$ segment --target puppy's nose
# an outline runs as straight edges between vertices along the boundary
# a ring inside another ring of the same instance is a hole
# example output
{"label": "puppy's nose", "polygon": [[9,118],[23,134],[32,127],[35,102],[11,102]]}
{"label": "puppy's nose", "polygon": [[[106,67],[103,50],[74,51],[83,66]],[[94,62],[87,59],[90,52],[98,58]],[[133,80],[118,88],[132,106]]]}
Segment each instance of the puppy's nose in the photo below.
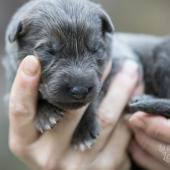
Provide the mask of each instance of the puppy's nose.
{"label": "puppy's nose", "polygon": [[71,88],[70,91],[71,95],[73,98],[78,100],[79,99],[84,99],[88,94],[91,90],[93,88],[89,87],[90,88],[86,87],[74,86],[76,87]]}

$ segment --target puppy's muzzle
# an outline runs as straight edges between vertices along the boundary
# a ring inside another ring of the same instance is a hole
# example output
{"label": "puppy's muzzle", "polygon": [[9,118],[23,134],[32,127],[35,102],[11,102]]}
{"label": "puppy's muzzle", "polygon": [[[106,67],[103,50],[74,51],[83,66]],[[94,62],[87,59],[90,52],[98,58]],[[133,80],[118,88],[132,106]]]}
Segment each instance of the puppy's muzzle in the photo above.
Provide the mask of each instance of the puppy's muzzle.
{"label": "puppy's muzzle", "polygon": [[91,91],[92,91],[93,87],[91,86],[87,87],[89,86],[73,86],[75,87],[71,87],[70,90],[70,94],[73,99],[77,100],[81,100],[86,99],[86,98]]}

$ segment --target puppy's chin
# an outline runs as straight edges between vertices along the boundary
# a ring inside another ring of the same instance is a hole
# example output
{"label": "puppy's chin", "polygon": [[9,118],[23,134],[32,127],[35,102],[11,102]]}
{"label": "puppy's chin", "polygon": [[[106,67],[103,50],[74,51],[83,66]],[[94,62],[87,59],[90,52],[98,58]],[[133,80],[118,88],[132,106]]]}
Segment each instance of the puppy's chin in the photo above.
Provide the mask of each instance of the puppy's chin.
{"label": "puppy's chin", "polygon": [[73,110],[78,109],[88,104],[90,102],[72,102],[66,103],[68,102],[62,103],[60,102],[56,104],[57,107],[63,110]]}

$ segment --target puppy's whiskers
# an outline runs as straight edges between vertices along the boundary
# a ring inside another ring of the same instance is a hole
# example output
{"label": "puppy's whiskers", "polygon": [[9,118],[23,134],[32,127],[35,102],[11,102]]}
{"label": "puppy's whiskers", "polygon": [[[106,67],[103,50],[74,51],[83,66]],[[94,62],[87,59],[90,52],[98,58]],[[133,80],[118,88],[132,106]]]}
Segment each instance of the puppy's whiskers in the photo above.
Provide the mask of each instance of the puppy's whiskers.
{"label": "puppy's whiskers", "polygon": [[75,40],[75,44],[76,54],[76,59],[80,58],[79,57],[78,46],[77,42],[78,44],[77,40]]}

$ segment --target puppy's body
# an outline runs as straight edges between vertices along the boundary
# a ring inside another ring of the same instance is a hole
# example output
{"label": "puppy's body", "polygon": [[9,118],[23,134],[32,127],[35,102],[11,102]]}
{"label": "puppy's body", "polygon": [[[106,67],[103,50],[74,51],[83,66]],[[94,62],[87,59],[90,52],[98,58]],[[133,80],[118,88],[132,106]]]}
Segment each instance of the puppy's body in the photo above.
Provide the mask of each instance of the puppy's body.
{"label": "puppy's body", "polygon": [[129,104],[131,112],[142,111],[152,114],[160,114],[164,116],[169,118],[170,116],[170,90],[169,92],[170,81],[170,38],[169,36],[165,37],[160,37],[145,35],[140,35],[124,34],[120,33],[115,35],[117,40],[118,39],[122,42],[129,46],[133,52],[137,55],[143,67],[143,71],[144,75],[143,76],[144,80],[145,92],[146,96],[137,97]]}

